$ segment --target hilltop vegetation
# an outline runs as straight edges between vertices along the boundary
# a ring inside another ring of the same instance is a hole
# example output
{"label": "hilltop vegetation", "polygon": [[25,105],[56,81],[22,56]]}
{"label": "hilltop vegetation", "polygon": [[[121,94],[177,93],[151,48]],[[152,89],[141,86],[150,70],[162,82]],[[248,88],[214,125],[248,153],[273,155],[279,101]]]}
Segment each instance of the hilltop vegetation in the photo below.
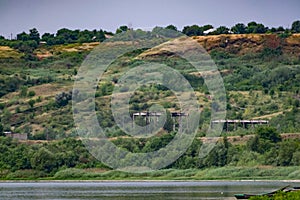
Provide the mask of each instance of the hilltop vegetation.
{"label": "hilltop vegetation", "polygon": [[[267,29],[259,24],[249,23],[246,27],[238,24],[230,29],[236,34],[223,34],[226,27],[220,28],[208,35],[202,36],[209,26],[189,35],[207,50],[216,64],[223,78],[226,90],[228,119],[270,119],[270,127],[262,127],[245,129],[241,126],[227,128],[230,132],[224,131],[218,143],[206,158],[199,160],[199,150],[209,125],[211,110],[212,102],[208,89],[202,77],[197,74],[185,60],[175,55],[167,54],[165,49],[142,49],[125,54],[113,62],[106,71],[98,84],[95,96],[96,110],[99,123],[105,129],[105,133],[115,145],[132,152],[151,152],[159,149],[169,143],[175,135],[170,117],[158,134],[149,138],[134,138],[122,131],[116,124],[112,115],[110,106],[111,94],[120,77],[127,71],[148,61],[165,64],[179,71],[190,83],[194,90],[202,112],[197,137],[187,152],[167,168],[176,169],[197,169],[206,170],[216,167],[224,167],[225,171],[233,167],[246,167],[246,171],[240,172],[250,176],[248,169],[266,167],[272,169],[279,166],[283,167],[300,165],[300,143],[299,139],[300,123],[300,49],[300,29],[296,20],[291,29]],[[31,178],[53,176],[60,178],[70,176],[87,176],[89,168],[101,168],[104,172],[111,169],[91,156],[77,138],[73,120],[71,100],[73,84],[80,66],[92,49],[99,45],[105,48],[114,43],[114,39],[103,41],[110,33],[103,31],[73,31],[65,29],[59,30],[56,35],[44,35],[40,38],[39,33],[32,29],[29,34],[21,33],[15,41],[0,39],[0,85],[0,134],[4,136],[4,132],[9,131],[28,135],[29,140],[21,143],[4,137],[0,138],[0,166],[1,178]],[[150,110],[151,106],[157,103],[162,105],[170,111],[180,111],[180,104],[171,90],[159,84],[150,84],[137,89],[130,100],[130,113]],[[173,26],[162,28],[155,28],[152,33],[140,30],[134,31],[122,26],[117,30],[127,42],[132,38],[132,32],[144,38],[155,40],[168,40],[155,36],[163,29],[178,30]],[[245,141],[235,142],[229,137],[233,136],[242,138],[246,135],[252,135]],[[291,170],[287,176],[292,179],[299,178],[299,171]],[[289,138],[280,137],[280,133],[294,133],[293,137]],[[136,124],[145,125],[143,118],[136,117]],[[198,27],[184,27],[184,32]],[[110,175],[94,175],[101,179]],[[205,174],[198,175],[197,179],[205,178]],[[199,172],[191,172],[192,176]],[[42,40],[48,43],[38,43]],[[72,171],[74,167],[79,170]],[[121,174],[119,178],[127,175]]]}

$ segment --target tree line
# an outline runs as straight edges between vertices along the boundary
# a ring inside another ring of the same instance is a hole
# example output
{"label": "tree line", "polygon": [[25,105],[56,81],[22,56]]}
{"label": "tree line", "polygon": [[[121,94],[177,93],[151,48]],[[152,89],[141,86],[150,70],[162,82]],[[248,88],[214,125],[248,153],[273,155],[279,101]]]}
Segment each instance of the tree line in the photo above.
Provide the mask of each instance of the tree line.
{"label": "tree line", "polygon": [[[27,43],[28,46],[33,47],[37,45],[42,41],[49,45],[63,44],[88,42],[97,41],[101,42],[105,40],[106,36],[110,36],[114,35],[114,33],[106,31],[101,30],[84,30],[82,31],[78,29],[72,30],[65,28],[59,29],[55,34],[49,33],[44,33],[42,36],[35,27],[29,30],[29,33],[24,32],[17,34],[16,38],[11,40],[15,42],[11,45],[17,48],[19,44],[15,41],[19,41]],[[209,24],[201,26],[198,25],[184,26],[181,31],[174,25],[169,25],[164,28],[168,29],[178,31],[190,36],[210,35],[227,34],[231,33],[235,34],[266,33],[276,33],[280,32],[295,33],[300,33],[300,20],[295,20],[290,28],[285,28],[281,26],[277,27],[278,28],[273,27],[271,28],[267,27],[261,23],[258,23],[254,21],[250,22],[246,25],[242,23],[237,23],[231,28],[224,26],[220,26],[216,28]],[[128,31],[130,29],[127,25],[122,25],[114,32],[116,34]],[[2,45],[5,41],[8,42],[4,37],[0,35],[0,45]]]}
{"label": "tree line", "polygon": [[40,45],[44,44],[48,46],[63,44],[79,43],[90,42],[101,42],[105,40],[107,35],[112,35],[112,33],[101,30],[103,29],[90,31],[88,30],[83,30],[83,31],[76,29],[77,30],[72,30],[65,28],[60,29],[55,33],[57,34],[45,33],[41,36],[39,32],[36,28],[29,29],[29,33],[24,32],[17,34],[16,38],[11,40],[7,40],[2,36],[0,36],[0,45],[6,45],[19,50],[20,51],[26,53],[31,53]]}
{"label": "tree line", "polygon": [[[262,24],[254,21],[250,22],[246,25],[242,23],[238,23],[233,26],[233,27],[229,28],[225,26],[220,26],[216,28],[215,28],[211,25],[197,26],[199,25],[185,26],[181,32],[189,36],[209,35],[230,34],[228,33],[237,34],[249,34],[254,33],[258,34],[267,33],[300,33],[300,21],[298,20],[293,22],[291,28],[283,28],[282,26],[269,28]],[[165,28],[167,28],[175,30],[177,29],[172,24]]]}

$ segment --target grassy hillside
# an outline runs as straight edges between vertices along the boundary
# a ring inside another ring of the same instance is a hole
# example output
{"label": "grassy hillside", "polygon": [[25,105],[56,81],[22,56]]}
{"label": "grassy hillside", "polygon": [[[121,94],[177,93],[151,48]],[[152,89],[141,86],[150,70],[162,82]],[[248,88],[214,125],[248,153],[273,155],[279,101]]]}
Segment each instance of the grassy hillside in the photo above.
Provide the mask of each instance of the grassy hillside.
{"label": "grassy hillside", "polygon": [[[298,132],[296,121],[289,120],[287,124],[283,119],[289,119],[292,111],[297,113],[299,104],[299,79],[300,35],[296,34],[286,38],[280,38],[276,35],[266,34],[249,34],[245,35],[233,35],[199,36],[193,38],[208,50],[218,67],[223,77],[228,99],[228,119],[269,119],[276,124],[280,122],[279,132]],[[0,102],[2,111],[1,120],[4,130],[12,130],[18,132],[30,133],[34,135],[43,133],[46,129],[56,132],[54,138],[59,137],[59,131],[63,135],[71,133],[73,128],[70,109],[70,103],[62,106],[57,105],[55,96],[63,92],[71,92],[74,78],[81,63],[85,57],[97,43],[86,43],[82,44],[57,45],[51,47],[41,46],[34,51],[35,58],[29,60],[22,54],[8,47],[0,47],[1,58],[0,63],[2,89]],[[108,105],[108,96],[118,78],[127,70],[142,63],[143,59],[162,62],[180,71],[189,80],[196,91],[200,104],[207,109],[210,103],[209,96],[202,78],[190,71],[178,57],[170,56],[162,61],[151,55],[152,51],[138,55],[143,52],[137,52],[130,55],[125,55],[117,61],[106,73],[107,81],[99,82],[99,88],[96,94],[98,105]],[[168,90],[164,91],[153,87],[136,92],[136,96],[132,97],[132,105],[136,111],[146,110],[151,105],[157,102],[172,110],[179,109],[174,97]],[[107,115],[110,109],[101,109],[102,115]],[[36,101],[33,106],[28,105],[30,100]],[[106,123],[110,124],[112,120],[108,118]],[[156,51],[156,55],[161,53]],[[24,132],[24,128],[29,129]]]}
{"label": "grassy hillside", "polygon": [[[227,97],[227,119],[268,119],[275,132],[282,133],[296,133],[296,139],[300,130],[300,34],[295,34],[288,36],[282,36],[274,34],[236,34],[234,35],[199,36],[191,37],[207,50],[216,64],[223,78]],[[34,144],[39,140],[59,140],[70,137],[76,139],[71,104],[71,93],[78,70],[82,62],[95,46],[100,45],[107,49],[111,43],[81,43],[47,46],[41,45],[29,55],[17,51],[6,46],[0,46],[0,118],[0,132],[11,131],[28,135],[30,140],[36,140],[36,142],[27,142],[32,156],[38,148],[41,154],[45,153],[40,148],[50,149],[47,143],[43,144]],[[168,143],[173,137],[175,133],[166,129],[160,131],[158,135],[147,139],[131,138],[116,126],[110,110],[110,98],[114,86],[123,73],[147,60],[165,64],[179,71],[190,83],[194,90],[202,111],[197,137],[203,137],[209,125],[211,101],[210,95],[202,77],[195,73],[183,59],[175,55],[166,55],[164,49],[147,50],[143,49],[122,55],[108,68],[98,85],[96,93],[96,111],[100,125],[105,128],[106,135],[117,145],[133,152],[147,152],[155,150]],[[199,147],[204,140],[198,140],[185,155],[169,167],[180,168],[200,168],[230,165],[239,166],[272,165],[277,166],[300,165],[300,149],[299,139],[276,141],[269,138],[259,137],[251,137],[242,143],[235,142],[234,138],[228,138],[231,143],[228,147],[227,139],[222,140],[217,148],[225,150],[227,155],[222,155],[217,150],[212,152],[209,158],[200,163],[197,159],[197,152]],[[154,104],[159,103],[170,111],[180,111],[180,105],[174,94],[168,89],[156,84],[140,87],[130,99],[130,112],[146,111]],[[91,159],[82,149],[82,156],[76,157],[71,164],[57,164],[49,172],[54,173],[61,168],[78,166],[89,167],[104,166]],[[244,129],[240,127],[236,130],[229,126],[230,133],[223,131],[223,136],[238,136],[251,135],[259,133],[256,129]],[[284,157],[283,152],[275,146],[291,145],[290,141],[295,148],[289,151],[288,161],[276,160],[276,156]],[[15,170],[24,169],[42,170],[41,166],[34,166],[32,159],[30,164]],[[0,162],[0,168],[7,169],[9,167]],[[255,149],[255,145],[267,147],[259,150]],[[249,160],[241,156],[244,152]],[[50,156],[57,157],[55,152]],[[228,160],[221,157],[227,156]],[[141,119],[138,123],[143,124]]]}

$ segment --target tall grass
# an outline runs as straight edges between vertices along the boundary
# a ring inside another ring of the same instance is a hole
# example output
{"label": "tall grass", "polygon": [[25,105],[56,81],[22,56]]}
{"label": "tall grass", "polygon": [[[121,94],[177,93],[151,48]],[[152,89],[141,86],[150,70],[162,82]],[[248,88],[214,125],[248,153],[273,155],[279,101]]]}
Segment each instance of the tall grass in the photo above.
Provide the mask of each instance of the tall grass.
{"label": "tall grass", "polygon": [[220,168],[211,168],[202,170],[200,169],[187,169],[183,170],[171,169],[167,169],[154,171],[139,173],[134,173],[118,171],[114,170],[101,172],[92,172],[81,169],[70,168],[59,171],[52,178],[61,180],[65,179],[92,180],[239,180],[243,179],[247,180],[251,180],[255,179],[260,180],[285,180],[287,179],[296,180],[300,178],[300,172],[299,167],[222,167]]}

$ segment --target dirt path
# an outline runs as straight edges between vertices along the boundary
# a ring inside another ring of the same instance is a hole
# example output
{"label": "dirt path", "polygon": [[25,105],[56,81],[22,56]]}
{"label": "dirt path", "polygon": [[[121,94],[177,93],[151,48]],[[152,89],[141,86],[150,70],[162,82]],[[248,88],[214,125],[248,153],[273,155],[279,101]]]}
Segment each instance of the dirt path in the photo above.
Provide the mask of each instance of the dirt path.
{"label": "dirt path", "polygon": [[261,116],[257,117],[253,117],[252,119],[270,119],[277,116],[281,114],[283,114],[283,112],[290,111],[292,110],[290,109],[286,109],[288,110],[281,111],[274,113]]}

